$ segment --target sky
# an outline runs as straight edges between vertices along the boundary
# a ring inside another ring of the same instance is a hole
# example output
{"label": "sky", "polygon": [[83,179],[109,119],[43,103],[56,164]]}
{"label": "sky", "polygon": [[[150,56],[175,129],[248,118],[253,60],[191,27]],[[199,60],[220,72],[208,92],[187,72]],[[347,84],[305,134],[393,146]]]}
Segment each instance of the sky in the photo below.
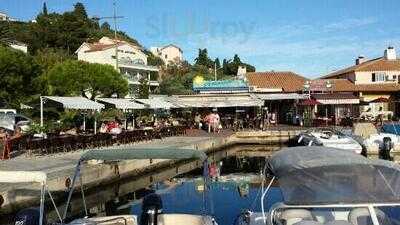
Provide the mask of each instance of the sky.
{"label": "sky", "polygon": [[[207,48],[211,58],[233,58],[233,54],[238,54],[242,60],[255,66],[257,71],[292,71],[307,77],[314,78],[353,64],[356,57],[362,55],[368,58],[381,57],[386,46],[393,46],[400,51],[400,0],[229,0],[116,0],[117,14],[124,17],[118,20],[118,28],[139,41],[144,47],[161,46],[172,43],[181,47],[187,60],[192,63],[200,48]],[[41,11],[44,0],[0,0],[0,10],[19,20],[31,20]],[[89,16],[97,16],[104,17],[113,15],[113,0],[80,0],[85,5]],[[72,9],[76,1],[68,0],[46,0],[48,11],[61,12]]]}

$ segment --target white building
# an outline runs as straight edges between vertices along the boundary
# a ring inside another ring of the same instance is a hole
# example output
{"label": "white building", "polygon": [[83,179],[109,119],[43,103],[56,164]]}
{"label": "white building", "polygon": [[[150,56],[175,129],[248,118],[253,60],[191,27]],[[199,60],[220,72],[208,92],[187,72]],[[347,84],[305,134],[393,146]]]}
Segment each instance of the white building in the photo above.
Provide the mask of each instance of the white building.
{"label": "white building", "polygon": [[27,53],[28,51],[28,46],[24,43],[16,41],[9,41],[8,44],[11,48],[22,51],[22,52]]}
{"label": "white building", "polygon": [[171,44],[170,44],[163,47],[151,47],[150,50],[154,55],[159,57],[163,60],[165,64],[169,64],[172,62],[179,62],[183,61],[183,51],[178,46]]}
{"label": "white building", "polygon": [[132,89],[136,89],[139,84],[139,80],[143,77],[146,77],[149,81],[150,87],[154,88],[160,85],[156,80],[150,80],[150,71],[158,72],[158,67],[147,65],[147,55],[144,53],[142,48],[134,44],[125,41],[112,39],[107,37],[103,37],[97,43],[92,43],[84,42],[75,52],[80,60],[92,63],[106,64],[114,66],[117,70],[127,78]]}
{"label": "white building", "polygon": [[0,21],[16,21],[16,19],[9,17],[6,13],[2,12],[0,12]]}

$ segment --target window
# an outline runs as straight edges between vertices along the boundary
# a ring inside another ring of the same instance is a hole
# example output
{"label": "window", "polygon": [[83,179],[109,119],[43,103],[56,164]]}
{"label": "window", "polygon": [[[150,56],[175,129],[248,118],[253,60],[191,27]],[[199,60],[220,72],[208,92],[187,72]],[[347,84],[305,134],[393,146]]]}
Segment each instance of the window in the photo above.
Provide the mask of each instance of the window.
{"label": "window", "polygon": [[167,53],[165,56],[165,59],[169,58],[168,57]]}
{"label": "window", "polygon": [[372,82],[382,82],[386,81],[386,74],[384,73],[372,73]]}

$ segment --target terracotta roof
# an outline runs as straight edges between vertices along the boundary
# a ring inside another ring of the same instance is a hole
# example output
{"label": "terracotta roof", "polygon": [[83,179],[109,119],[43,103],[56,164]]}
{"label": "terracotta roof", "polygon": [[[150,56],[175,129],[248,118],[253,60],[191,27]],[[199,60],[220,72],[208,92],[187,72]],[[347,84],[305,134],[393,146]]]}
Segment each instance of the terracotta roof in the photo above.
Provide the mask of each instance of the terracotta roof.
{"label": "terracotta roof", "polygon": [[349,80],[345,79],[323,79],[331,81],[332,87],[332,91],[335,92],[356,92],[360,91],[369,92],[389,92],[400,91],[400,85],[395,83],[389,84],[355,84]]}
{"label": "terracotta roof", "polygon": [[328,94],[311,94],[311,96],[315,99],[319,100],[320,99],[358,99],[360,98],[351,93],[330,93]]}
{"label": "terracotta roof", "polygon": [[[84,51],[86,52],[90,52],[101,51],[112,48],[115,48],[116,46],[129,45],[132,47],[136,48],[140,48],[139,46],[132,44],[131,43],[126,41],[120,40],[110,39],[115,43],[111,44],[106,44],[98,42],[92,43],[84,42],[83,45],[85,45],[86,44],[89,48],[89,50]],[[77,52],[79,50],[78,48]]]}
{"label": "terracotta roof", "polygon": [[272,89],[281,88],[285,92],[295,92],[303,90],[303,87],[307,79],[295,73],[291,72],[280,72],[270,71],[268,72],[254,72],[246,74],[247,80],[250,86],[254,86],[258,88]]}
{"label": "terracotta roof", "polygon": [[356,86],[350,80],[344,79],[323,79],[330,81],[332,85],[332,91],[335,92],[353,92],[357,91]]}
{"label": "terracotta roof", "polygon": [[387,60],[382,57],[381,57],[364,62],[358,65],[354,65],[341,70],[336,71],[325,76],[321,77],[322,78],[327,78],[334,77],[350,73],[361,71],[367,72],[368,71],[400,71],[400,61],[399,59],[395,60]]}
{"label": "terracotta roof", "polygon": [[85,43],[88,45],[89,49],[89,50],[84,51],[87,52],[91,52],[100,51],[115,47],[115,44],[108,44],[92,43]]}

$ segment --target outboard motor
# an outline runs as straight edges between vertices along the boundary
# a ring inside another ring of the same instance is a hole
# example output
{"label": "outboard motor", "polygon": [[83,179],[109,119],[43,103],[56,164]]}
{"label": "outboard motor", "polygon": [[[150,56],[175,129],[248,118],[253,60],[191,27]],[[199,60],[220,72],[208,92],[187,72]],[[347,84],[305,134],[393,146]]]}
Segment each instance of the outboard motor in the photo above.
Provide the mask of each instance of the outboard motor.
{"label": "outboard motor", "polygon": [[142,207],[142,211],[140,220],[140,224],[143,225],[157,225],[157,218],[159,214],[161,214],[163,206],[161,197],[157,194],[156,193],[152,193],[152,194],[147,195],[143,198]]}
{"label": "outboard motor", "polygon": [[250,210],[246,210],[242,212],[236,219],[234,225],[249,225],[250,223],[251,216],[252,212]]}
{"label": "outboard motor", "polygon": [[383,144],[381,149],[380,150],[380,158],[386,160],[391,160],[390,152],[393,147],[393,143],[390,137],[384,137],[383,140]]}
{"label": "outboard motor", "polygon": [[[15,217],[14,221],[14,225],[40,225],[39,223],[40,213],[40,209],[38,208],[27,208],[18,212]],[[43,225],[46,225],[47,223],[45,216],[43,214]]]}

